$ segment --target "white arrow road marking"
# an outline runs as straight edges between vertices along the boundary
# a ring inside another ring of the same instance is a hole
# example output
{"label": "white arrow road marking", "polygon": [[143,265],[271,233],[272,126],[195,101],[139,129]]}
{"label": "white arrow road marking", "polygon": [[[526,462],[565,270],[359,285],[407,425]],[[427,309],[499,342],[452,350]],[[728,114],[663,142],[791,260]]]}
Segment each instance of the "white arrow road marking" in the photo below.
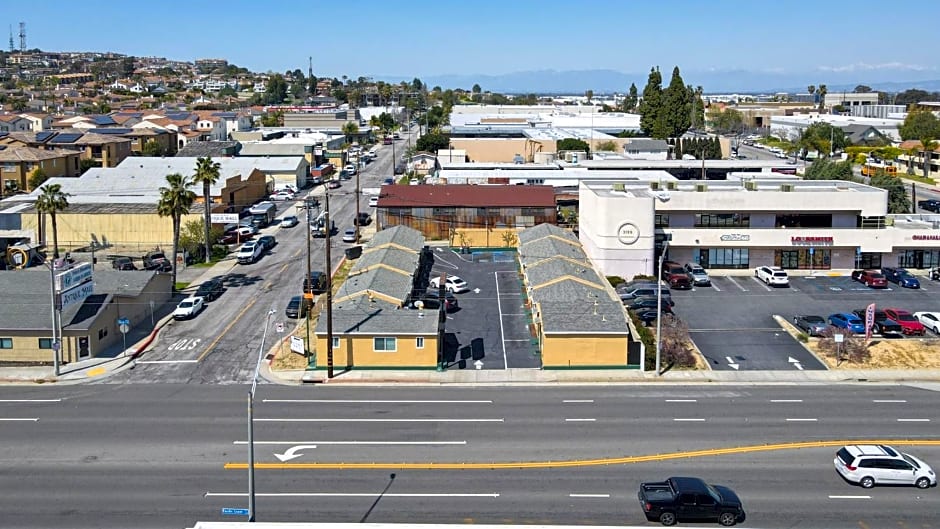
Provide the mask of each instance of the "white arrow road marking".
{"label": "white arrow road marking", "polygon": [[291,447],[282,454],[274,453],[274,455],[279,461],[283,462],[288,461],[304,455],[300,453],[302,450],[313,449],[318,447],[315,445],[297,445]]}
{"label": "white arrow road marking", "polygon": [[[479,498],[497,498],[501,495],[498,493],[383,493],[379,492],[375,493],[338,493],[316,492],[292,492],[290,493],[256,493],[255,495],[261,497],[370,497],[368,498],[383,497],[416,498],[452,498],[456,497]],[[204,497],[248,497],[248,492],[206,492]]]}
{"label": "white arrow road marking", "polygon": [[739,369],[739,364],[734,362],[732,358],[730,356],[726,356],[726,359],[730,368],[737,370]]}
{"label": "white arrow road marking", "polygon": [[800,361],[792,357],[788,357],[788,362],[795,365],[793,366],[802,372],[803,368],[801,364]]}

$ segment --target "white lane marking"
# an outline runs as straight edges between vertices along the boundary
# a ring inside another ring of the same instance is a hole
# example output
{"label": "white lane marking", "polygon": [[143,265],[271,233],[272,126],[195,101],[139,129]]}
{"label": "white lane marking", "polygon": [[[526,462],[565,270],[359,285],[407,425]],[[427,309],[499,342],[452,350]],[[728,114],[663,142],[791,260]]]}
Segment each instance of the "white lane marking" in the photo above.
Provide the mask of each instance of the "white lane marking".
{"label": "white lane marking", "polygon": [[60,398],[56,399],[0,399],[0,403],[49,403],[60,402],[63,400]]}
{"label": "white lane marking", "polygon": [[773,403],[801,403],[804,401],[801,399],[771,399],[770,402]]}
{"label": "white lane marking", "polygon": [[529,339],[507,339],[503,341],[506,342],[528,342],[531,340]]}
{"label": "white lane marking", "polygon": [[503,422],[503,418],[495,419],[455,419],[439,418],[397,419],[385,418],[381,419],[351,418],[255,418],[254,422],[313,422],[336,423],[383,423],[387,422],[398,423],[407,423],[411,422],[422,423],[442,422],[449,423]]}
{"label": "white lane marking", "polygon": [[372,403],[381,404],[410,404],[414,403],[421,404],[425,403],[430,404],[492,404],[493,400],[345,400],[339,399],[335,400],[329,399],[263,399],[263,403],[333,403],[356,404],[368,404]]}
{"label": "white lane marking", "polygon": [[697,399],[666,399],[665,402],[683,403],[684,402],[697,402]]}
{"label": "white lane marking", "polygon": [[743,292],[747,292],[748,290],[741,285],[730,276],[727,276],[727,279],[738,288]]}
{"label": "white lane marking", "polygon": [[710,285],[715,291],[719,292],[723,291],[719,288],[713,283]]}
{"label": "white lane marking", "polygon": [[673,418],[673,421],[678,422],[705,422],[706,419],[702,418]]}
{"label": "white lane marking", "polygon": [[785,420],[788,422],[816,422],[819,420],[816,418],[786,418]]}
{"label": "white lane marking", "polygon": [[768,291],[772,291],[773,290],[769,285],[762,281],[757,277],[752,275],[751,279],[756,282],[760,285],[766,290]]}
{"label": "white lane marking", "polygon": [[[382,445],[405,446],[422,446],[445,445],[466,445],[467,441],[462,441],[255,441],[254,445],[309,445],[313,444],[326,445],[340,445],[363,446]],[[241,441],[237,440],[232,442],[235,445],[247,445],[248,441]]]}
{"label": "white lane marking", "polygon": [[572,399],[568,400],[564,400],[561,402],[566,403],[594,403],[594,399]]}
{"label": "white lane marking", "polygon": [[568,497],[575,498],[610,498],[610,494],[584,494],[570,493]]}
{"label": "white lane marking", "polygon": [[506,342],[503,324],[502,322],[503,316],[501,305],[501,299],[499,288],[499,281],[498,272],[494,272],[494,277],[496,285],[496,296],[498,308],[500,333],[501,339],[501,343],[504,361],[504,370],[508,369],[508,361],[506,349]]}
{"label": "white lane marking", "polygon": [[886,399],[878,400],[880,399],[876,399],[871,402],[876,403],[905,403],[908,401],[903,399],[894,400],[890,399]]}
{"label": "white lane marking", "polygon": [[26,422],[38,422],[40,418],[0,418],[0,421],[9,422],[19,422],[17,421]]}
{"label": "white lane marking", "polygon": [[871,496],[867,495],[829,495],[828,498],[831,499],[871,499]]}
{"label": "white lane marking", "polygon": [[502,315],[505,316],[522,316],[526,314],[524,313],[506,313]]}
{"label": "white lane marking", "polygon": [[139,360],[135,363],[140,364],[174,364],[193,363],[197,363],[199,360],[192,359],[190,360],[148,360],[150,361]]}
{"label": "white lane marking", "polygon": [[597,420],[594,418],[566,418],[565,421],[568,422],[594,422]]}
{"label": "white lane marking", "polygon": [[[371,498],[380,497],[421,498],[497,498],[501,495],[498,493],[384,493],[380,492],[372,493],[349,493],[327,492],[292,492],[288,493],[257,493],[254,495],[262,497],[367,497]],[[248,492],[212,492],[210,491],[205,493],[205,497],[248,497]]]}
{"label": "white lane marking", "polygon": [[898,417],[897,422],[929,422],[932,421],[928,418],[899,418]]}

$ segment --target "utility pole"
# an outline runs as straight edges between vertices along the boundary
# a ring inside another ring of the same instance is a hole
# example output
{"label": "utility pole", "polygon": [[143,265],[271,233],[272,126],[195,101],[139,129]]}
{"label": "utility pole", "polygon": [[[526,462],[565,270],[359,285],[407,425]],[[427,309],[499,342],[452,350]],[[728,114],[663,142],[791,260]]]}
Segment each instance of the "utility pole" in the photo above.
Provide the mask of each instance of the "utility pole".
{"label": "utility pole", "polygon": [[326,276],[327,280],[326,287],[327,336],[327,379],[333,379],[333,352],[332,341],[333,337],[332,306],[332,271],[331,256],[332,226],[330,218],[329,193],[328,187],[324,195],[325,205],[325,225],[326,235],[325,239],[326,271]]}
{"label": "utility pole", "polygon": [[[309,313],[312,308],[313,294],[311,259],[311,212],[315,199],[308,194],[304,201],[305,205],[306,217],[306,278],[305,283],[308,284],[308,289],[303,292],[303,303],[308,309],[308,315],[306,323],[306,338],[305,347],[309,363],[310,352],[312,349],[310,346],[310,318]],[[316,360],[314,357],[314,365],[316,365]],[[308,306],[308,295],[310,302]]]}
{"label": "utility pole", "polygon": [[361,171],[357,166],[355,182],[355,192],[354,197],[356,208],[356,216],[354,220],[355,234],[355,240],[358,245],[360,238],[361,221],[360,220],[361,207],[360,192],[360,177]]}

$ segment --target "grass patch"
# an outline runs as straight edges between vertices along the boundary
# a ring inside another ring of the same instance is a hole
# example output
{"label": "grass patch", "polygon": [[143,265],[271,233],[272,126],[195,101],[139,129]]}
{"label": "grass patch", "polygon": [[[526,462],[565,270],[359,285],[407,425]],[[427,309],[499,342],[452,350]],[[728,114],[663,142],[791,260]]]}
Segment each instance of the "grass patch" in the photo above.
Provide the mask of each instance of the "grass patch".
{"label": "grass patch", "polygon": [[930,178],[926,178],[922,176],[903,173],[899,173],[898,175],[901,179],[914,181],[922,183],[929,185],[935,185],[936,183],[934,179]]}
{"label": "grass patch", "polygon": [[175,288],[177,292],[183,291],[184,290],[189,287],[192,283],[190,282],[178,282],[176,283],[175,284]]}

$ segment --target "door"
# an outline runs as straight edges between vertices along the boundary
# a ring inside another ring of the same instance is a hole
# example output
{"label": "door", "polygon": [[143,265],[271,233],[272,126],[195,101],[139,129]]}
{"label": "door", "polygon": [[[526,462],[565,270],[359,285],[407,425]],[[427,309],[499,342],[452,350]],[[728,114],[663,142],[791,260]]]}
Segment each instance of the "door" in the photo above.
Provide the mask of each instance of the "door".
{"label": "door", "polygon": [[78,350],[78,354],[79,358],[88,358],[90,355],[90,341],[88,336],[81,336],[77,338]]}
{"label": "door", "polygon": [[710,494],[697,494],[696,497],[697,508],[700,519],[705,519],[713,521],[717,519],[719,514],[716,501]]}
{"label": "door", "polygon": [[699,518],[698,513],[698,508],[696,504],[695,495],[690,493],[680,494],[679,498],[677,511],[677,517],[679,522],[686,521],[695,520]]}
{"label": "door", "polygon": [[893,468],[893,475],[895,479],[895,483],[909,485],[914,484],[915,474],[914,467],[905,461],[897,460],[890,460]]}

